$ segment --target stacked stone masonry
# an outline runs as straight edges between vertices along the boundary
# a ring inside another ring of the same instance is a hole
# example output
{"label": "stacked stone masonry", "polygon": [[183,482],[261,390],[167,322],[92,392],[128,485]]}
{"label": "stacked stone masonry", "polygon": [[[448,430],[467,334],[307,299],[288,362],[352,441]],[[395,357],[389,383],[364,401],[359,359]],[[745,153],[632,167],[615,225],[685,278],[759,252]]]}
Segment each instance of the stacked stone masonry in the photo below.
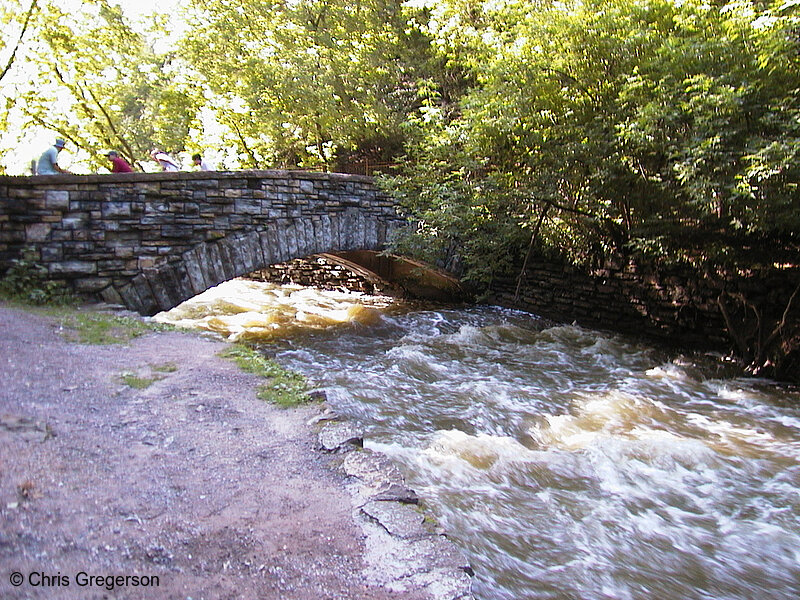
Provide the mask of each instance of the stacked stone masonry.
{"label": "stacked stone masonry", "polygon": [[294,259],[286,263],[276,264],[247,275],[250,279],[283,284],[290,284],[313,287],[321,289],[341,291],[355,291],[373,295],[394,293],[390,284],[375,277],[366,277],[324,256],[309,256],[311,257]]}
{"label": "stacked stone masonry", "polygon": [[[753,319],[753,307],[764,319],[763,327],[772,327],[783,314],[800,280],[800,267],[772,267],[745,273],[716,273],[702,274],[681,266],[652,268],[619,258],[609,261],[604,268],[584,271],[557,261],[542,259],[530,261],[517,295],[517,276],[500,279],[493,283],[490,302],[527,311],[560,322],[576,322],[581,325],[656,339],[674,346],[723,351],[730,350],[732,339],[719,305],[720,298],[727,305],[733,326],[744,329]],[[738,298],[746,298],[750,306],[741,303]],[[797,309],[797,298],[792,306]]]}
{"label": "stacked stone masonry", "polygon": [[392,199],[382,194],[368,177],[294,171],[245,171],[231,172],[132,174],[76,176],[0,177],[0,273],[29,248],[47,269],[52,279],[64,281],[79,293],[100,298],[148,314],[168,309],[218,283],[278,263],[322,252],[382,248],[393,230],[405,224]]}

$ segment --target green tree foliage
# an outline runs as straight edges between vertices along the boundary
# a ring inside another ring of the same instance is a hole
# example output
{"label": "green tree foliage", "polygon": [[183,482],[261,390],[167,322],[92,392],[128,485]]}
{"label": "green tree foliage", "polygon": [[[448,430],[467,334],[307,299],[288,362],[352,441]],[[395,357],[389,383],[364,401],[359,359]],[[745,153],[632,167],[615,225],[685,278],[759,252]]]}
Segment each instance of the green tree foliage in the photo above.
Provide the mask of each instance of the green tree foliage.
{"label": "green tree foliage", "polygon": [[245,1],[213,0],[196,8],[185,44],[208,98],[212,99],[218,121],[228,129],[228,141],[236,147],[246,166],[259,167],[280,165],[313,167],[334,165],[336,157],[356,150],[388,153],[402,144],[400,129],[407,105],[416,101],[416,73],[425,61],[426,44],[417,30],[408,29],[401,3],[391,0],[297,0]]}
{"label": "green tree foliage", "polygon": [[173,55],[157,53],[148,40],[149,36],[134,30],[118,5],[102,0],[84,1],[80,11],[69,11],[56,1],[39,0],[37,14],[30,24],[31,34],[23,65],[28,80],[17,84],[13,97],[14,109],[26,125],[45,128],[70,141],[73,146],[87,152],[94,167],[108,165],[102,155],[103,149],[116,149],[135,166],[147,158],[152,147],[159,146],[170,151],[182,150],[197,111],[197,99],[192,96],[192,88],[182,81]]}
{"label": "green tree foliage", "polygon": [[433,4],[426,31],[439,47],[473,77],[474,84],[459,100],[459,110],[446,112],[424,104],[409,119],[410,160],[403,175],[387,183],[422,220],[418,235],[400,242],[398,246],[436,248],[461,255],[467,277],[487,283],[493,273],[521,260],[530,243],[580,262],[599,261],[612,250],[648,252],[652,257],[695,262],[738,260],[745,249],[769,250],[762,260],[781,260],[797,250],[800,215],[798,196],[798,30],[796,1],[768,7],[747,1],[713,5],[697,2],[594,0],[578,2],[465,2],[452,0]]}

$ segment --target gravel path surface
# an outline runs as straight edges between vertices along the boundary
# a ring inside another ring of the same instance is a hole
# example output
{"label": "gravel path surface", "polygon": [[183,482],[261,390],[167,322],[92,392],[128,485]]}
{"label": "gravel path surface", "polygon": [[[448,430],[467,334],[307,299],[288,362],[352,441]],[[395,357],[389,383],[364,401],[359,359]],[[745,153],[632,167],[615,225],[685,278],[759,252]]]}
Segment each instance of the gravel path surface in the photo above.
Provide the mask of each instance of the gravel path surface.
{"label": "gravel path surface", "polygon": [[[393,592],[366,577],[364,533],[354,519],[352,501],[342,474],[328,467],[333,458],[315,450],[316,440],[308,421],[321,410],[318,406],[282,411],[255,398],[258,379],[216,355],[227,344],[176,332],[147,334],[126,346],[90,346],[64,341],[56,319],[0,305],[0,599],[32,598],[267,599],[424,599],[429,595],[419,590]],[[120,382],[123,372],[163,377],[145,389],[136,390]],[[96,579],[108,576],[128,576],[127,580]]]}

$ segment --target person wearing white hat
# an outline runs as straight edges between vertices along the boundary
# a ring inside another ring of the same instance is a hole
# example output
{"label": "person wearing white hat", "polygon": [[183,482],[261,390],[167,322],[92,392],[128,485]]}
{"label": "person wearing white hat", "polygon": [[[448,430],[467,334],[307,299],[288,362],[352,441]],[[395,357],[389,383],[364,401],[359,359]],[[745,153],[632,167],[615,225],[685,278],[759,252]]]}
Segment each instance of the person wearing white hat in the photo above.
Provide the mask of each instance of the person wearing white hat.
{"label": "person wearing white hat", "polygon": [[37,175],[69,174],[69,171],[62,168],[57,164],[58,154],[64,147],[65,143],[63,139],[56,139],[54,145],[47,149],[41,156],[37,164]]}
{"label": "person wearing white hat", "polygon": [[162,171],[169,172],[175,172],[179,171],[179,167],[175,161],[169,155],[162,151],[155,149],[151,152],[151,157],[158,162],[161,167]]}

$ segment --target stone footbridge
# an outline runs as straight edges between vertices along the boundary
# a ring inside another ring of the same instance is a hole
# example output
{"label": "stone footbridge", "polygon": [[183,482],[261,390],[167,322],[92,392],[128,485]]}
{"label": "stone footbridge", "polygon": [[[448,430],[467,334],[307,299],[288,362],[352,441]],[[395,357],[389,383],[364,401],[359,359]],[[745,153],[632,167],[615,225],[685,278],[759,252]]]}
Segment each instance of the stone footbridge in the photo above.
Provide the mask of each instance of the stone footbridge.
{"label": "stone footbridge", "polygon": [[64,281],[79,294],[102,299],[148,315],[167,309],[222,282],[274,264],[318,253],[382,249],[392,231],[406,224],[391,198],[381,193],[367,176],[291,171],[245,171],[241,172],[215,172],[17,177],[0,176],[0,274],[29,248],[53,280]]}

